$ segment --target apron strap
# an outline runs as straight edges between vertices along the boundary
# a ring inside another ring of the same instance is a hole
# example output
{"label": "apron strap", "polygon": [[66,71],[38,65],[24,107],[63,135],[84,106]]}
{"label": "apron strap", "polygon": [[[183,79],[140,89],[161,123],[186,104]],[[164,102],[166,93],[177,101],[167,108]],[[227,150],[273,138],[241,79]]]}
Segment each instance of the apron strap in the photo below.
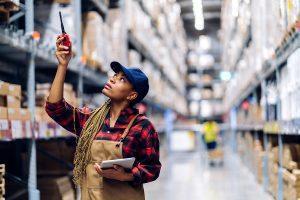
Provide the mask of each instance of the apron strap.
{"label": "apron strap", "polygon": [[130,129],[131,128],[133,124],[136,119],[140,114],[136,114],[138,115],[135,115],[131,121],[129,123],[127,127],[124,131],[119,141],[116,145],[116,147],[119,147],[121,143],[128,134]]}

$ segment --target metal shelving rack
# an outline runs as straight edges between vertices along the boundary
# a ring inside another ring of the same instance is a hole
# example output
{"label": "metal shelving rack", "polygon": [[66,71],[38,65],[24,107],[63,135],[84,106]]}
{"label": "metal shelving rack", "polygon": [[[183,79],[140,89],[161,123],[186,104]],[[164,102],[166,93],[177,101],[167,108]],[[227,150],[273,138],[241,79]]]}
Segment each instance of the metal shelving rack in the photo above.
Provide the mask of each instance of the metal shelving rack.
{"label": "metal shelving rack", "polygon": [[[20,3],[20,6],[24,9],[25,17],[25,34],[23,30],[17,30],[17,31],[7,28],[0,28],[0,42],[1,46],[0,53],[1,53],[0,60],[5,60],[13,70],[7,70],[7,73],[11,73],[25,64],[28,68],[27,92],[28,96],[28,107],[31,113],[31,123],[35,124],[35,93],[36,73],[36,69],[47,69],[56,70],[57,63],[54,54],[55,53],[53,49],[46,49],[38,45],[37,41],[32,36],[34,29],[34,0],[26,0],[24,5]],[[77,88],[80,100],[83,93],[83,86],[86,85],[96,87],[103,85],[106,81],[106,74],[94,70],[84,65],[80,59],[82,54],[81,49],[81,23],[75,23],[75,29],[78,35],[76,46],[77,52],[76,57],[71,60],[68,71],[74,74],[78,80]],[[36,140],[33,136],[30,140],[29,150],[29,165],[28,180],[27,184],[28,188],[28,195],[30,200],[36,200],[40,199],[40,194],[37,188],[37,184],[36,147]],[[73,4],[75,12],[74,19],[76,21],[81,21],[81,0],[73,0]],[[89,1],[98,7],[98,11],[105,15],[105,6],[102,1],[96,1]],[[37,74],[42,77],[49,78],[46,74],[41,73]],[[82,105],[82,100],[79,104]],[[32,135],[34,135],[33,130],[32,131]]]}
{"label": "metal shelving rack", "polygon": [[[4,60],[9,67],[0,70],[1,71],[12,74],[21,68],[27,70],[28,74],[26,86],[28,95],[28,106],[31,112],[31,123],[35,124],[35,85],[37,79],[45,81],[52,81],[53,77],[49,77],[47,73],[49,70],[55,73],[57,64],[53,49],[48,49],[45,47],[39,45],[32,36],[34,29],[34,0],[25,0],[25,4],[20,4],[23,14],[18,16],[20,17],[25,13],[25,32],[22,30],[15,30],[11,28],[0,28],[0,61]],[[82,95],[85,93],[84,88],[89,87],[95,88],[105,84],[107,78],[106,74],[92,69],[86,66],[81,60],[82,53],[81,28],[81,23],[75,23],[75,31],[77,34],[76,51],[77,49],[76,56],[71,61],[68,68],[68,73],[74,74],[73,84],[77,83],[77,91],[80,102],[80,107],[82,104]],[[29,155],[28,189],[29,199],[32,200],[40,200],[40,194],[37,188],[37,159],[36,154],[37,150],[36,145],[36,140],[33,136],[30,140]],[[72,5],[74,9],[74,21],[81,21],[81,11],[84,9],[89,9],[96,10],[104,19],[109,9],[104,3],[103,0],[92,0],[84,1],[85,5],[82,5],[83,0],[73,0]],[[181,94],[184,95],[174,84],[163,71],[161,66],[154,60],[149,52],[145,51],[143,47],[139,44],[131,34],[128,34],[128,43],[134,47],[138,52],[154,65],[155,69],[160,71],[170,85]],[[149,98],[145,100],[151,104],[155,104],[163,108],[165,113],[169,112],[172,110],[154,102]],[[32,129],[32,131],[32,137],[34,134]]]}
{"label": "metal shelving rack", "polygon": [[[261,72],[255,74],[251,83],[241,94],[237,95],[231,106],[230,116],[231,126],[231,130],[233,133],[233,138],[232,138],[234,150],[236,150],[237,143],[236,142],[236,136],[237,132],[242,132],[247,131],[253,133],[256,138],[258,132],[263,132],[263,146],[266,152],[266,155],[263,159],[263,186],[266,191],[269,185],[268,168],[269,159],[268,154],[271,151],[267,145],[271,136],[276,136],[277,138],[279,152],[278,153],[279,160],[277,200],[283,200],[283,146],[285,137],[300,135],[300,125],[292,121],[282,121],[280,115],[281,104],[279,96],[277,94],[276,107],[277,121],[267,121],[263,123],[238,124],[236,119],[238,106],[249,96],[254,93],[257,87],[261,87],[262,91],[262,96],[267,97],[266,84],[267,79],[272,75],[275,77],[277,83],[280,82],[280,71],[285,65],[289,56],[300,47],[300,30],[293,29],[286,40],[275,50],[275,58],[268,60],[265,62]],[[264,111],[266,116],[269,114],[266,108]]]}

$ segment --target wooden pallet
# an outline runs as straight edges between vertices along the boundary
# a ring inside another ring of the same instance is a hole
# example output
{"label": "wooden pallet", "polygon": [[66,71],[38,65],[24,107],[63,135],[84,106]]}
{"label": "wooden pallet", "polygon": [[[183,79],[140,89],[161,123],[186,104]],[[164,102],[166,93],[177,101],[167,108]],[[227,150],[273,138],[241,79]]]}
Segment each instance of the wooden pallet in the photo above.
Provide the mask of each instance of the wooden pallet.
{"label": "wooden pallet", "polygon": [[0,176],[4,176],[5,172],[5,164],[0,164]]}

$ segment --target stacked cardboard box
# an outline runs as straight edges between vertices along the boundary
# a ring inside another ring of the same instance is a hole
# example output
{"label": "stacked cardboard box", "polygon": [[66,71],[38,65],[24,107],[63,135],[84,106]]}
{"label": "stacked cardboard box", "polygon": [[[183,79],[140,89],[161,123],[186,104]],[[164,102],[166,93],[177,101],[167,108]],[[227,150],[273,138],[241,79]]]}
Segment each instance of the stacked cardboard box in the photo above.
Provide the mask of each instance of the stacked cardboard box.
{"label": "stacked cardboard box", "polygon": [[263,169],[264,165],[263,160],[264,160],[265,152],[262,143],[262,141],[258,139],[254,139],[253,134],[249,133],[251,132],[246,132],[243,138],[242,133],[239,134],[238,139],[238,151],[241,158],[245,165],[249,167],[249,168],[256,176],[259,183],[263,183]]}
{"label": "stacked cardboard box", "polygon": [[[49,93],[51,85],[50,83],[47,83],[43,84],[37,84],[36,89],[37,87],[36,94],[36,100],[35,117],[37,124],[35,132],[35,136],[38,138],[60,137],[64,137],[68,135],[68,131],[67,131],[60,126],[55,123],[54,120],[49,117],[45,110],[45,104],[49,95]],[[79,106],[78,105],[78,102],[75,93],[71,84],[66,84],[65,82],[64,87],[64,99],[69,103],[75,107]]]}
{"label": "stacked cardboard box", "polygon": [[95,11],[92,11],[85,13],[84,17],[83,26],[83,41],[82,39],[83,45],[83,54],[85,57],[87,61],[88,66],[97,69],[105,71],[104,68],[107,63],[107,57],[108,55],[106,41],[107,43],[107,37],[102,17]]}
{"label": "stacked cardboard box", "polygon": [[263,110],[262,106],[261,106],[257,104],[250,104],[248,109],[239,109],[237,116],[237,120],[238,124],[262,124],[264,120],[263,119]]}
{"label": "stacked cardboard box", "polygon": [[269,186],[268,190],[273,197],[275,197],[277,196],[278,186],[278,146],[272,148],[270,143],[268,144],[271,150],[269,153],[268,158],[268,172],[269,182]]}
{"label": "stacked cardboard box", "polygon": [[[37,84],[36,87],[36,106],[40,106],[41,107],[45,106],[46,101],[50,91],[51,85],[50,83],[45,83],[43,84]],[[74,90],[72,85],[70,84],[65,83],[64,86],[64,98],[67,102],[76,107],[78,106],[78,101],[76,97],[76,94]]]}
{"label": "stacked cardboard box", "polygon": [[300,197],[300,170],[294,170],[290,171],[286,169],[283,169],[284,190],[284,199],[287,200],[298,200]]}
{"label": "stacked cardboard box", "polygon": [[64,177],[54,178],[48,178],[50,177],[44,178],[39,178],[38,181],[38,188],[40,191],[41,195],[41,199],[48,200],[55,200],[59,199],[66,200],[75,200],[74,190],[72,187],[71,181],[70,181],[69,177],[65,176]]}
{"label": "stacked cardboard box", "polygon": [[124,18],[126,17],[125,14],[122,9],[110,9],[107,15],[106,21],[109,31],[109,33],[107,34],[109,42],[110,49],[109,50],[109,59],[112,60],[117,60],[121,62],[122,63],[128,63],[127,52],[128,47],[127,32],[127,28],[124,24]]}
{"label": "stacked cardboard box", "polygon": [[283,150],[283,167],[290,171],[294,169],[300,169],[300,144],[286,144],[288,145],[284,145]]}
{"label": "stacked cardboard box", "polygon": [[285,144],[283,148],[283,170],[284,190],[284,199],[289,200],[296,200],[300,198],[300,144]]}
{"label": "stacked cardboard box", "polygon": [[4,199],[5,191],[5,181],[4,177],[5,173],[5,164],[0,164],[0,198],[1,200]]}
{"label": "stacked cardboard box", "polygon": [[254,150],[253,148],[254,161],[256,170],[256,174],[258,182],[261,183],[263,182],[263,159],[265,155],[265,153],[263,149],[262,142],[258,139],[254,141]]}
{"label": "stacked cardboard box", "polygon": [[8,139],[27,138],[31,137],[30,120],[31,117],[30,112],[27,108],[21,108],[21,85],[10,84],[2,81],[0,81],[0,138],[4,139]]}

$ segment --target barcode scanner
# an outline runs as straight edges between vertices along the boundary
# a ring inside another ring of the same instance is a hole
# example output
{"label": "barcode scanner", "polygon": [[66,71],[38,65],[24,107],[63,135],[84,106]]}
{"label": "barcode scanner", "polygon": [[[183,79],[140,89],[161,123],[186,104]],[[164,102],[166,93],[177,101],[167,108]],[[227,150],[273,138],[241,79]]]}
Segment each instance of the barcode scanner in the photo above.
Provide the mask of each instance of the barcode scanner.
{"label": "barcode scanner", "polygon": [[59,12],[61,27],[62,35],[60,35],[64,37],[64,38],[62,42],[62,45],[66,46],[70,48],[71,46],[71,42],[70,37],[65,31],[62,19],[62,16],[60,10]]}

